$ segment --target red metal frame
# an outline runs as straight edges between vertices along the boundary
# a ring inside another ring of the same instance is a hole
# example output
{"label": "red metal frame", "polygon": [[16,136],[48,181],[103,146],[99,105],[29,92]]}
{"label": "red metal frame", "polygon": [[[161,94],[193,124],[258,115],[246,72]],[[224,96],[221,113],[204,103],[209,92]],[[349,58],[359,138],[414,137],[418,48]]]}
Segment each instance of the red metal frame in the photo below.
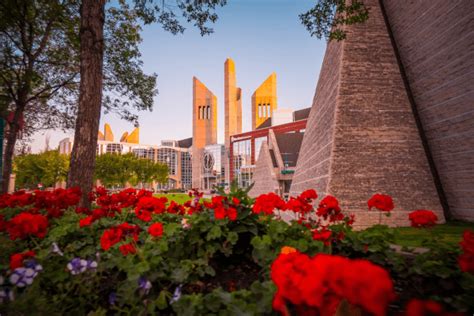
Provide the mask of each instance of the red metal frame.
{"label": "red metal frame", "polygon": [[249,140],[251,141],[251,163],[255,165],[255,139],[258,138],[268,136],[269,130],[273,130],[274,134],[282,134],[290,132],[296,132],[306,128],[307,119],[269,127],[233,135],[230,137],[229,160],[229,167],[230,181],[234,181],[234,172],[233,149],[233,144],[237,142]]}

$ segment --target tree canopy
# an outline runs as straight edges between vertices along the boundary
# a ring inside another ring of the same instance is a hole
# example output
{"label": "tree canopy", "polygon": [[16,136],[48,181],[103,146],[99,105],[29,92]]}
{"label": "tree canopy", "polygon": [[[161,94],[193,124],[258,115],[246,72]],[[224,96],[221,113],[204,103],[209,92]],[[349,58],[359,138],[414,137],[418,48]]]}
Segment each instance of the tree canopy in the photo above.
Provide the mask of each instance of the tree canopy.
{"label": "tree canopy", "polygon": [[329,40],[342,40],[347,36],[342,26],[365,22],[368,19],[369,11],[362,1],[358,0],[354,0],[349,2],[345,0],[316,0],[315,6],[306,12],[299,15],[300,20],[305,27],[310,32],[311,36],[315,36],[319,39],[325,38]]}
{"label": "tree canopy", "polygon": [[44,187],[54,187],[56,183],[66,180],[67,174],[69,167],[69,156],[62,154],[60,154],[58,150],[52,150],[37,154],[28,154],[17,156],[14,161],[14,168],[16,176],[16,186],[20,188],[26,188],[31,189],[36,188],[39,183],[43,184]]}
{"label": "tree canopy", "polygon": [[160,183],[166,182],[168,178],[168,168],[165,164],[157,163],[148,159],[137,158],[134,154],[130,153],[122,155],[118,154],[108,153],[96,157],[95,179],[100,181],[103,185],[108,187],[115,186],[125,186],[127,183],[135,186],[139,184],[148,184],[154,181]]}

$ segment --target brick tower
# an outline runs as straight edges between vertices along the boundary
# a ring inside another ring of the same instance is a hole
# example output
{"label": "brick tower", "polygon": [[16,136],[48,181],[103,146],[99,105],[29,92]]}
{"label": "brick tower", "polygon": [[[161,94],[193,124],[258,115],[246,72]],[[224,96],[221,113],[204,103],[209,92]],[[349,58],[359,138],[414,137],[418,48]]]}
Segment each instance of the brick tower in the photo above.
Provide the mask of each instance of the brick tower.
{"label": "brick tower", "polygon": [[217,97],[200,81],[195,77],[193,77],[193,128],[192,173],[192,184],[193,188],[200,188],[201,184],[201,159],[203,148],[207,145],[217,143]]}
{"label": "brick tower", "polygon": [[277,80],[275,71],[255,90],[252,96],[252,130],[254,130],[267,119],[271,117],[273,112],[277,107],[277,93],[276,84]]}
{"label": "brick tower", "polygon": [[356,214],[356,225],[360,227],[369,226],[378,222],[378,211],[367,211],[367,200],[376,192],[392,195],[396,207],[391,217],[383,219],[383,223],[394,225],[408,225],[408,212],[418,209],[432,209],[438,216],[440,220],[444,220],[442,208],[418,129],[387,27],[378,0],[363,1],[370,9],[369,19],[365,23],[346,26],[347,38],[341,42],[333,41],[328,43],[296,169],[291,189],[292,196],[310,188],[316,189],[321,197],[328,194],[336,196],[345,211]]}
{"label": "brick tower", "polygon": [[[241,93],[241,89],[236,86],[236,78],[235,65],[232,59],[228,58],[225,62],[224,67],[224,80],[225,92],[224,97],[225,105],[225,144],[226,156],[229,157],[230,136],[241,133],[242,131],[242,116]],[[225,159],[225,178],[227,183],[229,183],[229,158]]]}

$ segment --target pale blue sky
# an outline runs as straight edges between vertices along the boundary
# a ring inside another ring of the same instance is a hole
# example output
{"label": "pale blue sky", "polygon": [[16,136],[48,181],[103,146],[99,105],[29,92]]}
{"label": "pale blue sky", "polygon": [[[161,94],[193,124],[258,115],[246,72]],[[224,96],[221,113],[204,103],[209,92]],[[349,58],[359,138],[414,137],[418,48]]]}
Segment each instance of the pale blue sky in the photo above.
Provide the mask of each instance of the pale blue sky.
{"label": "pale blue sky", "polygon": [[[312,38],[299,21],[298,14],[304,12],[314,4],[314,0],[229,0],[227,6],[218,10],[219,20],[214,26],[215,32],[209,36],[201,37],[193,26],[188,25],[184,34],[174,36],[162,30],[158,24],[144,27],[141,47],[145,73],[158,73],[157,86],[159,93],[154,100],[154,108],[152,112],[140,112],[140,142],[144,144],[159,144],[162,139],[180,139],[192,136],[192,76],[199,78],[218,97],[218,140],[223,144],[224,110],[224,62],[228,56],[235,60],[238,86],[242,88],[243,131],[250,130],[251,121],[250,110],[252,93],[271,72],[276,71],[277,78],[278,107],[300,109],[311,105],[326,45],[325,41]],[[105,122],[110,123],[117,140],[124,131],[132,131],[133,125],[113,115],[103,115],[101,119],[101,130]],[[57,146],[59,140],[74,133],[63,133],[50,131],[50,146]],[[37,151],[44,147],[45,135],[36,135],[32,150]]]}

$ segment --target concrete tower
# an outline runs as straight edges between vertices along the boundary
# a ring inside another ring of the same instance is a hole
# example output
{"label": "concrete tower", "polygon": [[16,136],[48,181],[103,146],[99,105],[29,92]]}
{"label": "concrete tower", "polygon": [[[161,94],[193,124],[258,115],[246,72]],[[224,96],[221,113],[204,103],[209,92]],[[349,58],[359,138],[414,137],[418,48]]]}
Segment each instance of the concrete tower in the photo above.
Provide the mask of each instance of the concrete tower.
{"label": "concrete tower", "polygon": [[104,128],[104,140],[107,141],[114,141],[114,135],[110,126],[108,123],[105,123]]}
{"label": "concrete tower", "polygon": [[276,85],[277,81],[275,72],[273,72],[255,91],[252,96],[252,130],[254,130],[267,119],[271,117],[273,112],[277,107],[277,92]]}
{"label": "concrete tower", "polygon": [[199,188],[201,184],[201,176],[202,172],[201,163],[201,158],[203,149],[206,145],[215,144],[217,143],[217,97],[200,81],[195,77],[193,77],[193,127],[192,174],[192,184],[194,188]]}
{"label": "concrete tower", "polygon": [[235,65],[232,59],[228,58],[225,62],[224,66],[225,78],[225,147],[228,148],[230,144],[230,136],[241,133],[242,131],[242,117],[241,94],[241,89],[236,86],[236,78]]}
{"label": "concrete tower", "polygon": [[225,105],[225,142],[226,158],[224,162],[225,176],[226,182],[229,183],[230,179],[230,171],[229,169],[230,165],[229,161],[230,153],[229,149],[230,143],[230,136],[241,133],[242,131],[242,114],[241,93],[241,89],[236,86],[236,78],[235,65],[232,59],[228,58],[225,62],[224,67]]}
{"label": "concrete tower", "polygon": [[418,209],[434,210],[440,220],[444,220],[443,212],[426,155],[394,49],[378,0],[363,1],[370,9],[369,19],[365,23],[346,26],[347,38],[343,41],[332,41],[328,43],[303,141],[291,187],[291,194],[295,195],[309,188],[317,189],[320,197],[329,194],[338,198],[344,211],[355,214],[355,226],[364,227],[379,223],[378,211],[368,211],[367,201],[375,192],[393,196],[395,207],[390,218],[383,218],[383,223],[394,225],[408,225],[408,212]]}

